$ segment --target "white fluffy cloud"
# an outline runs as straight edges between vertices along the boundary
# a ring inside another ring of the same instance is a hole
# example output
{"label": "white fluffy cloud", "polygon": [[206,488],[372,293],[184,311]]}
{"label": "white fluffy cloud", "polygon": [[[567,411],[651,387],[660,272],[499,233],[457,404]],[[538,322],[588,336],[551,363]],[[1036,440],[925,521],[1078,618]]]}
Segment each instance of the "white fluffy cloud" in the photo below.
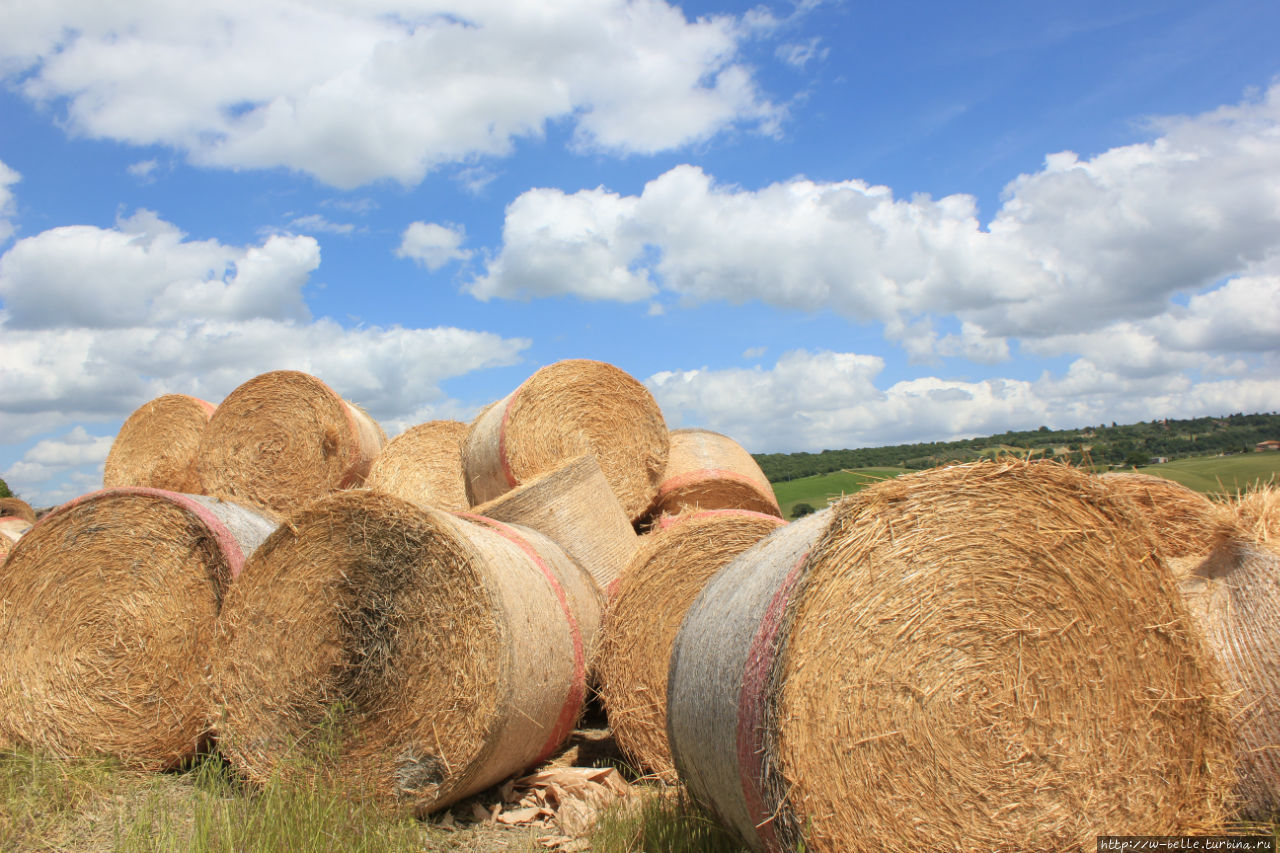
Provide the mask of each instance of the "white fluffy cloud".
{"label": "white fluffy cloud", "polygon": [[434,271],[453,261],[464,261],[471,256],[471,252],[460,248],[465,239],[465,227],[452,225],[448,226],[418,221],[412,223],[403,231],[401,243],[395,253],[397,257],[410,259],[429,270]]}
{"label": "white fluffy cloud", "polygon": [[47,0],[38,8],[0,7],[0,67],[30,99],[64,105],[68,125],[80,133],[136,144],[164,144],[186,151],[195,162],[222,166],[296,169],[343,188],[388,177],[412,185],[436,165],[509,152],[515,139],[540,135],[550,121],[572,121],[577,145],[619,152],[655,152],[703,140],[732,125],[772,130],[781,113],[758,90],[750,71],[736,59],[738,45],[753,30],[746,21],[725,15],[690,20],[663,0],[383,0],[355,3],[232,0],[215,4],[103,4],[87,0]]}
{"label": "white fluffy cloud", "polygon": [[16,213],[16,200],[10,187],[21,179],[19,174],[0,160],[0,244],[4,243],[14,234],[14,226],[12,220]]}
{"label": "white fluffy cloud", "polygon": [[[971,196],[895,198],[890,188],[854,180],[826,183],[797,178],[753,190],[719,184],[697,166],[679,165],[647,184],[639,196],[623,196],[601,188],[568,194],[552,189],[531,189],[508,206],[502,247],[469,288],[479,298],[573,294],[590,299],[642,300],[663,289],[687,300],[759,301],[782,308],[835,311],[854,320],[884,322],[891,336],[915,348],[914,356],[960,354],[988,361],[1005,357],[1008,338],[1038,340],[1094,332],[1118,321],[1147,321],[1173,311],[1175,295],[1198,294],[1187,312],[1203,316],[1272,286],[1259,281],[1234,283],[1215,296],[1206,289],[1280,255],[1280,90],[1277,84],[1260,99],[1200,116],[1163,121],[1155,141],[1112,149],[1085,161],[1068,151],[1048,157],[1042,170],[1009,183],[1003,205],[984,229]],[[1242,339],[1171,321],[1206,346],[1239,347]],[[1248,341],[1280,336],[1274,310],[1251,317]],[[955,316],[964,326],[960,336],[930,337],[929,318]]]}

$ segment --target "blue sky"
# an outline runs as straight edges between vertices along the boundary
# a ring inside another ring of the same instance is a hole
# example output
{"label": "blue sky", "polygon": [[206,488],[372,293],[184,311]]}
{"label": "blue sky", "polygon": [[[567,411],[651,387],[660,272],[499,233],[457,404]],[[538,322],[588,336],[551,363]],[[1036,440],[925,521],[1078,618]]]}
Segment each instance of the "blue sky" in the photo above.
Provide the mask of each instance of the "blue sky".
{"label": "blue sky", "polygon": [[53,504],[97,487],[112,437],[130,411],[161,393],[188,392],[216,403],[247,378],[280,367],[307,370],[371,411],[391,434],[434,417],[468,418],[542,365],[574,356],[611,361],[648,384],[672,426],[703,426],[731,434],[752,451],[810,450],[945,439],[1012,429],[1276,410],[1280,390],[1280,6],[1268,3],[730,3],[645,0],[300,2],[227,0],[205,3],[0,2],[0,477],[35,504]]}

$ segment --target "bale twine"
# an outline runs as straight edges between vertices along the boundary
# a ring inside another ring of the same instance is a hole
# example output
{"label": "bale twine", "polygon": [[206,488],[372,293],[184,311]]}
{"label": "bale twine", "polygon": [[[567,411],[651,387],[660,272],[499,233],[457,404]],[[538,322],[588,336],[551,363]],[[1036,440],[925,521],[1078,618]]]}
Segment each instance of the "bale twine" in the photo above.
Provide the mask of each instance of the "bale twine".
{"label": "bale twine", "polygon": [[529,527],[542,533],[560,546],[589,573],[600,590],[607,591],[627,566],[639,544],[635,531],[604,476],[594,456],[582,455],[549,473],[536,478],[493,500],[473,508],[473,514]]}
{"label": "bale twine", "polygon": [[772,486],[752,456],[733,439],[709,430],[688,428],[670,432],[670,455],[664,476],[659,486],[653,510],[655,514],[676,514],[693,509],[743,509],[782,517]]}
{"label": "bale twine", "polygon": [[617,743],[636,769],[673,784],[677,781],[666,732],[668,667],[672,646],[686,612],[707,581],[730,560],[784,524],[778,517],[740,510],[720,510],[688,514],[667,520],[665,527],[651,535],[626,570],[607,609],[597,672],[598,685]]}
{"label": "bale twine", "polygon": [[1100,476],[1104,483],[1136,504],[1146,522],[1157,537],[1167,558],[1208,555],[1224,531],[1224,518],[1219,507],[1202,494],[1174,481],[1162,477],[1134,472],[1110,472]]}
{"label": "bale twine", "polygon": [[588,656],[595,639],[581,630],[592,623],[590,581],[581,576],[582,598],[560,581],[577,569],[562,552],[549,563],[542,555],[558,552],[544,537],[494,522],[478,523],[363,489],[332,494],[298,511],[256,552],[228,596],[220,624],[221,654],[212,679],[220,712],[218,732],[221,751],[246,778],[261,783],[274,774],[298,778],[330,776],[352,790],[422,814],[447,805],[546,757],[569,735],[582,705]]}
{"label": "bale twine", "polygon": [[184,394],[167,394],[150,401],[134,411],[124,423],[112,444],[104,466],[103,484],[105,488],[124,487],[149,487],[184,493],[201,493],[200,479],[196,469],[196,458],[201,438],[215,410],[212,403]]}
{"label": "bale twine", "polygon": [[659,406],[645,386],[615,366],[592,360],[565,360],[540,369],[504,399],[489,407],[471,426],[464,443],[463,458],[468,496],[473,506],[487,502],[578,455],[594,454],[629,520],[636,520],[650,505],[667,462],[669,438]]}
{"label": "bale twine", "polygon": [[437,420],[413,426],[388,443],[377,456],[365,481],[366,487],[402,498],[416,504],[452,512],[466,510],[470,507],[464,484],[461,443],[469,427],[460,421]]}
{"label": "bale twine", "polygon": [[213,499],[142,488],[103,490],[71,501],[41,520],[15,546],[0,577],[0,743],[21,744],[59,755],[107,754],[144,770],[170,769],[195,754],[209,733],[211,708],[207,683],[215,621],[225,591],[254,547],[265,538],[274,525],[245,508]]}
{"label": "bale twine", "polygon": [[276,371],[256,376],[235,389],[217,408],[200,443],[197,465],[203,492],[286,515],[311,500],[337,490],[361,485],[387,438],[377,423],[358,407],[343,400],[319,379],[298,371]]}
{"label": "bale twine", "polygon": [[1226,706],[1212,665],[1152,537],[1131,508],[1097,479],[1061,465],[988,463],[937,469],[880,483],[764,540],[717,574],[690,611],[676,642],[671,668],[669,730],[677,766],[694,794],[707,802],[756,849],[844,851],[942,849],[1093,850],[1098,833],[1173,835],[1220,825],[1231,780]]}
{"label": "bale twine", "polygon": [[35,511],[28,503],[17,497],[0,498],[0,517],[20,518],[33,525],[37,520],[37,515]]}

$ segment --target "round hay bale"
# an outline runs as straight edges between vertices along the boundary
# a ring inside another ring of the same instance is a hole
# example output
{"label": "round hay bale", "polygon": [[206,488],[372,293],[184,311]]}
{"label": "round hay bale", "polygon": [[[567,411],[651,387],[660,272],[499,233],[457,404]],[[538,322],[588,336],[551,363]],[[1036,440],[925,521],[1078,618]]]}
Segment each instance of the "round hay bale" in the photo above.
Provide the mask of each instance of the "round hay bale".
{"label": "round hay bale", "polygon": [[1231,784],[1228,712],[1213,665],[1150,533],[1125,502],[1097,479],[1059,464],[988,463],[937,469],[883,482],[776,533],[735,560],[712,580],[689,612],[675,645],[669,690],[669,733],[677,766],[693,794],[707,802],[756,849],[843,851],[946,849],[1092,850],[1098,834],[1176,835],[1221,825]]}
{"label": "round hay bale", "polygon": [[[376,492],[360,490],[331,494],[296,513],[258,549],[228,596],[220,624],[221,653],[212,677],[219,712],[219,749],[246,778],[261,783],[276,774],[292,778],[333,777],[352,790],[421,814],[448,805],[546,757],[570,734],[584,698],[587,660],[595,639],[582,632],[600,613],[588,578],[544,537],[491,522],[477,523]],[[560,582],[579,574],[577,593]]]}
{"label": "round hay bale", "polygon": [[1280,640],[1275,627],[1280,624],[1280,550],[1243,536],[1221,541],[1215,549],[1180,578],[1185,597],[1218,662],[1231,697],[1238,779],[1236,791],[1241,817],[1253,820],[1271,820],[1280,814]]}
{"label": "round hay bale", "polygon": [[637,769],[673,784],[677,779],[667,740],[666,722],[668,666],[672,647],[686,611],[709,579],[729,561],[785,523],[776,517],[747,511],[723,510],[686,514],[669,520],[661,530],[652,534],[624,572],[606,612],[597,673],[598,688],[619,747]]}
{"label": "round hay bale", "polygon": [[417,425],[407,430],[388,443],[377,456],[365,481],[366,487],[402,498],[416,504],[452,512],[466,510],[470,507],[464,484],[461,443],[469,426],[459,421],[437,420]]}
{"label": "round hay bale", "polygon": [[587,453],[594,455],[629,520],[637,520],[650,505],[668,460],[669,438],[660,409],[646,387],[616,366],[592,360],[565,360],[540,369],[504,399],[489,407],[471,426],[464,442],[463,459],[467,492],[473,506],[485,503],[577,456]]}
{"label": "round hay bale", "polygon": [[582,455],[550,472],[513,489],[497,498],[472,509],[475,515],[526,526],[542,533],[560,546],[588,572],[600,590],[607,591],[629,563],[638,546],[638,539],[634,529],[610,487],[594,456]]}
{"label": "round hay bale", "polygon": [[32,523],[23,518],[9,516],[0,518],[0,563],[4,560],[12,549],[13,545],[31,528]]}
{"label": "round hay bale", "polygon": [[126,487],[148,487],[193,494],[201,493],[200,479],[196,470],[196,458],[201,438],[215,410],[213,403],[183,394],[167,394],[150,401],[133,412],[123,424],[112,445],[104,465],[103,488]]}
{"label": "round hay bale", "polygon": [[37,520],[37,515],[35,511],[28,503],[17,497],[0,498],[0,517],[20,518],[33,525]]}
{"label": "round hay bale", "polygon": [[377,423],[358,407],[343,400],[319,379],[298,371],[276,371],[256,376],[235,389],[217,408],[199,445],[197,468],[204,493],[286,515],[314,499],[336,490],[360,486],[387,438]]}
{"label": "round hay bale", "polygon": [[211,708],[207,682],[216,616],[226,590],[253,548],[266,537],[273,525],[245,508],[208,498],[140,488],[103,490],[71,501],[41,520],[16,545],[0,575],[0,674],[0,743],[25,745],[61,756],[106,754],[144,770],[173,768],[196,753],[209,734]]}
{"label": "round hay bale", "polygon": [[1167,557],[1172,558],[1207,555],[1224,533],[1224,517],[1220,508],[1202,494],[1167,478],[1134,472],[1110,472],[1100,476],[1104,483],[1136,504],[1141,514],[1156,536]]}
{"label": "round hay bale", "polygon": [[675,514],[694,509],[742,509],[782,517],[772,486],[752,456],[733,439],[709,430],[687,428],[670,432],[670,454],[665,474],[659,486],[653,510],[655,514]]}
{"label": "round hay bale", "polygon": [[1231,504],[1236,520],[1255,540],[1265,545],[1280,548],[1280,484],[1271,483],[1252,487],[1236,497]]}

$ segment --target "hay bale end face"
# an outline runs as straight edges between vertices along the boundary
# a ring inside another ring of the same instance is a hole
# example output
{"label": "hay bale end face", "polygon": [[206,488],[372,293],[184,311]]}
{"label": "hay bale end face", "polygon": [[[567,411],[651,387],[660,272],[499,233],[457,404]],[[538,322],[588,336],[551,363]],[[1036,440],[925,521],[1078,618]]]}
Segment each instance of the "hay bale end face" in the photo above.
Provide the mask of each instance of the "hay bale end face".
{"label": "hay bale end face", "polygon": [[147,487],[192,494],[201,494],[200,480],[196,469],[196,456],[202,436],[215,410],[213,403],[183,394],[168,394],[150,401],[134,411],[124,423],[114,441],[105,462],[103,480],[104,488],[127,487]]}
{"label": "hay bale end face", "polygon": [[452,512],[464,511],[469,508],[464,482],[461,444],[469,425],[458,421],[436,420],[414,426],[389,442],[377,456],[365,481],[365,487],[402,498],[416,504]]}
{"label": "hay bale end face", "polygon": [[17,497],[0,498],[0,518],[19,518],[33,525],[37,520],[37,515],[35,511],[28,503]]}
{"label": "hay bale end face", "polygon": [[817,851],[949,849],[1092,849],[1096,836],[1122,825],[1135,834],[1176,835],[1221,825],[1230,795],[1230,737],[1223,687],[1152,537],[1128,504],[1091,476],[1056,464],[991,463],[938,469],[877,484],[803,523],[787,527],[735,560],[708,585],[681,627],[671,669],[669,730],[678,767],[695,795],[706,800],[758,850],[798,845]]}
{"label": "hay bale end face", "polygon": [[638,539],[634,529],[605,478],[594,456],[583,455],[488,502],[472,509],[473,514],[528,527],[540,532],[559,545],[589,573],[601,591],[607,591],[629,563],[638,546]]}
{"label": "hay bale end face", "polygon": [[295,371],[276,371],[258,376],[240,385],[218,406],[205,432],[198,451],[197,468],[204,493],[285,515],[308,502],[337,490],[361,485],[387,438],[378,425],[362,409],[342,399],[318,378]]}
{"label": "hay bale end face", "polygon": [[630,521],[639,518],[651,504],[668,459],[669,439],[661,411],[647,388],[628,374],[612,365],[590,360],[565,360],[540,369],[507,397],[486,409],[472,424],[464,443],[463,457],[467,491],[473,506],[485,503],[581,454],[594,455]]}
{"label": "hay bale end face", "polygon": [[731,438],[706,429],[677,429],[670,433],[670,454],[665,474],[659,486],[653,514],[675,514],[694,509],[741,509],[779,516],[781,512],[771,484],[751,455]]}
{"label": "hay bale end face", "polygon": [[211,678],[220,710],[218,736],[222,752],[250,781],[262,782],[273,776],[334,778],[351,789],[418,813],[430,812],[486,787],[546,755],[570,732],[585,690],[586,657],[594,640],[579,633],[591,614],[573,611],[575,594],[556,586],[557,570],[547,565],[548,541],[534,545],[480,524],[363,489],[330,495],[294,514],[255,554],[228,596],[221,623],[219,663]]}
{"label": "hay bale end face", "polygon": [[621,577],[606,613],[597,678],[617,743],[637,769],[675,784],[676,774],[667,741],[666,720],[668,666],[673,645],[685,613],[710,578],[728,562],[784,524],[779,518],[751,512],[724,510],[669,518],[661,529],[650,535]]}
{"label": "hay bale end face", "polygon": [[1100,476],[1103,482],[1136,505],[1142,517],[1151,528],[1168,558],[1206,556],[1231,525],[1231,521],[1220,508],[1202,494],[1167,478],[1134,472],[1110,472]]}
{"label": "hay bale end face", "polygon": [[142,769],[168,769],[195,754],[211,728],[207,679],[215,620],[224,593],[249,553],[273,526],[244,508],[211,499],[148,489],[104,490],[78,499],[47,515],[18,542],[0,575],[0,684],[0,743],[22,745],[62,756],[105,754]]}

